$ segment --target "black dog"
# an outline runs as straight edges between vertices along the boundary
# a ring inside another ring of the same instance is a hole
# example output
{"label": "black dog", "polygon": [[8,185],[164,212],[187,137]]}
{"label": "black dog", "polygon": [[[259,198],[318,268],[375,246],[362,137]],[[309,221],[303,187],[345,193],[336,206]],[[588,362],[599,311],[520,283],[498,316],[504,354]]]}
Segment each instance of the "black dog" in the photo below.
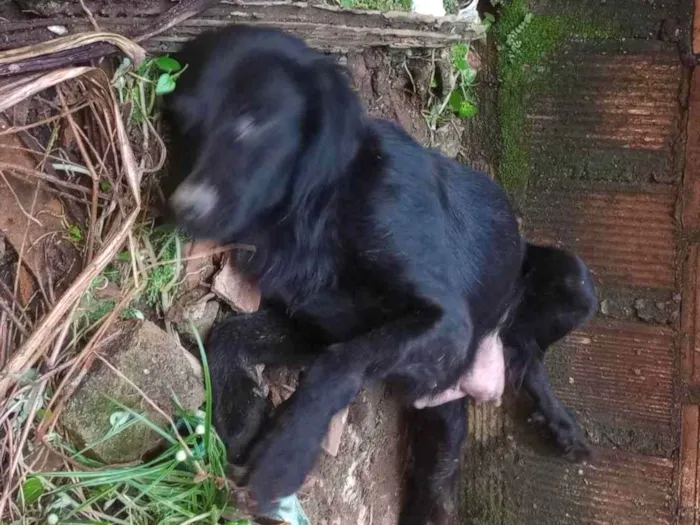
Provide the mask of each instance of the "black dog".
{"label": "black dog", "polygon": [[[234,316],[214,329],[208,348],[215,400],[215,425],[227,444],[230,461],[245,466],[245,480],[261,511],[279,497],[296,492],[311,468],[331,417],[350,403],[369,380],[395,383],[409,404],[429,407],[413,411],[415,434],[409,498],[400,522],[422,524],[439,519],[456,476],[468,416],[462,399],[429,406],[446,391],[471,396],[465,377],[494,384],[503,377],[489,377],[497,368],[477,369],[480,352],[507,359],[509,373],[532,395],[562,452],[578,459],[589,451],[574,420],[551,392],[541,357],[548,346],[588,320],[598,305],[588,270],[578,258],[555,249],[537,247],[523,241],[505,192],[488,178],[419,145],[394,123],[367,118],[343,71],[330,59],[309,49],[301,40],[278,31],[238,26],[197,37],[176,58],[188,66],[169,102],[168,117],[174,129],[173,167],[181,171],[181,182],[169,201],[180,223],[197,237],[254,244],[256,252],[239,260],[239,266],[260,284],[265,303],[259,314]],[[257,364],[307,364],[305,376],[295,394],[269,420],[251,368]],[[485,341],[497,342],[484,352]]]}

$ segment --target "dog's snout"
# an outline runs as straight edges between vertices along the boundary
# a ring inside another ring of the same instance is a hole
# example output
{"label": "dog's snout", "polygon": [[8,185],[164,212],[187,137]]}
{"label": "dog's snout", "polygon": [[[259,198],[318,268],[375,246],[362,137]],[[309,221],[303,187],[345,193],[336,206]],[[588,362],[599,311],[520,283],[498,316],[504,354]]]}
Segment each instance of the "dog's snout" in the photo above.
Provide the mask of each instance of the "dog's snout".
{"label": "dog's snout", "polygon": [[216,208],[218,200],[218,194],[215,188],[209,184],[204,182],[193,183],[184,181],[176,190],[170,198],[170,205],[173,211],[178,218],[185,221],[198,221],[208,218]]}

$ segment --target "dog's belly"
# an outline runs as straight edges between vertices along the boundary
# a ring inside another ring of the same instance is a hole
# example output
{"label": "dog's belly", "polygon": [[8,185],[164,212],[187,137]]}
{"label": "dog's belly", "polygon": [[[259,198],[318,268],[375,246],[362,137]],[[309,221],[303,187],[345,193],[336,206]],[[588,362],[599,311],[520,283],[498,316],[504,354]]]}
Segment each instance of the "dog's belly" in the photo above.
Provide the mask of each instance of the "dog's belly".
{"label": "dog's belly", "polygon": [[468,396],[479,402],[494,402],[499,406],[505,387],[505,362],[503,345],[498,332],[487,335],[481,340],[477,348],[472,367],[460,377],[457,383],[446,389],[436,394],[420,398],[414,402],[414,407],[419,409],[436,406]]}

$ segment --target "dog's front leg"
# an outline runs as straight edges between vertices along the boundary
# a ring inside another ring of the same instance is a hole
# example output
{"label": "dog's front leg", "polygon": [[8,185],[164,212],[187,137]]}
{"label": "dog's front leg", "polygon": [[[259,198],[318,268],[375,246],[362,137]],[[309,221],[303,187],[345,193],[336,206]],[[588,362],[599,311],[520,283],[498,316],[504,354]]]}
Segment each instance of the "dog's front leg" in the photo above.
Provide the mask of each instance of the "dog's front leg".
{"label": "dog's front leg", "polygon": [[249,471],[246,479],[250,493],[258,512],[265,512],[275,500],[293,493],[298,490],[312,466],[331,418],[353,400],[368,380],[380,380],[399,370],[403,364],[418,356],[438,338],[444,343],[446,336],[462,346],[465,337],[471,336],[462,319],[462,327],[457,327],[445,320],[442,313],[433,311],[420,312],[395,321],[348,342],[333,345],[310,366],[300,386],[290,399],[281,406],[268,431],[253,449],[248,463]]}

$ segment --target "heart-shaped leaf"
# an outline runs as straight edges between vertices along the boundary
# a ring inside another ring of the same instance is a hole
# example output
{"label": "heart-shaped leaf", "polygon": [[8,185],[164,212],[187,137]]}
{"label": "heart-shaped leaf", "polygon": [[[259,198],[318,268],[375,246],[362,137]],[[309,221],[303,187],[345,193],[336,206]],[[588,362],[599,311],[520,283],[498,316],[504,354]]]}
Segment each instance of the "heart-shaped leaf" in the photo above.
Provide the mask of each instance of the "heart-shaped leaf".
{"label": "heart-shaped leaf", "polygon": [[156,65],[160,71],[167,73],[171,73],[176,72],[181,70],[182,68],[181,64],[176,60],[172,58],[167,56],[163,56],[156,59],[155,61]]}
{"label": "heart-shaped leaf", "polygon": [[42,483],[39,478],[35,477],[29,477],[25,482],[22,487],[22,494],[25,504],[31,504],[37,501],[41,497],[44,492],[44,488]]}
{"label": "heart-shaped leaf", "polygon": [[156,86],[155,91],[157,95],[161,95],[168,94],[174,91],[176,85],[175,81],[169,73],[163,73],[158,79]]}

